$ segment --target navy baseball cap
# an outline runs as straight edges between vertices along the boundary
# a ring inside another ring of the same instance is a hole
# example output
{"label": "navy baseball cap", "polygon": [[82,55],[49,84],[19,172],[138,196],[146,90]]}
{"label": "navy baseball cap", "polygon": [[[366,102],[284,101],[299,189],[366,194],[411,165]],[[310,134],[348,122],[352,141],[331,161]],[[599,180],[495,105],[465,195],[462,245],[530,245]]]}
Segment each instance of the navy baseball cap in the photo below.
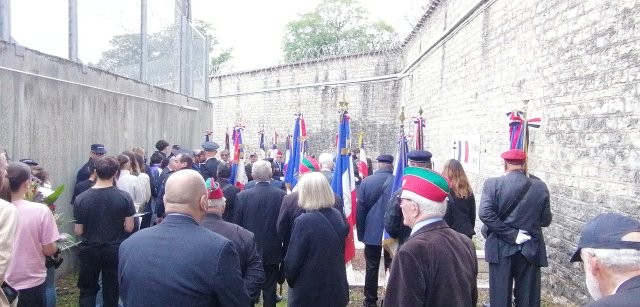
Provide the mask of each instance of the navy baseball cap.
{"label": "navy baseball cap", "polygon": [[411,150],[407,155],[408,160],[415,162],[421,162],[423,163],[430,162],[432,155],[429,151],[421,150]]}
{"label": "navy baseball cap", "polygon": [[30,166],[35,166],[39,165],[35,160],[28,158],[24,158],[26,159],[20,159],[19,161],[26,164]]}
{"label": "navy baseball cap", "polygon": [[635,232],[640,232],[640,221],[623,215],[611,213],[606,213],[597,216],[593,219],[586,223],[581,233],[577,249],[571,258],[570,262],[582,261],[581,256],[581,248],[607,249],[631,249],[640,250],[640,242],[623,240],[624,235]]}
{"label": "navy baseball cap", "polygon": [[394,158],[392,155],[388,154],[382,154],[378,156],[376,160],[379,162],[385,163],[389,163],[389,164],[393,163]]}
{"label": "navy baseball cap", "polygon": [[104,154],[106,153],[106,149],[103,144],[92,144],[91,147],[91,151],[97,154]]}

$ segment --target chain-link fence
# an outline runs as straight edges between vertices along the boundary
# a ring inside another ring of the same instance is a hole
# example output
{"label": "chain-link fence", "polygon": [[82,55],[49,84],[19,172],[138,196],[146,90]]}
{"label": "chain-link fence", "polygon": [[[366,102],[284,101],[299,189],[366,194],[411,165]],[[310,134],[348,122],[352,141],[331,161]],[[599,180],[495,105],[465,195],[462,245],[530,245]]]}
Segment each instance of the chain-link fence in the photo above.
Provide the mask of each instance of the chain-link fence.
{"label": "chain-link fence", "polygon": [[98,1],[56,0],[0,0],[0,19],[11,20],[8,27],[0,20],[0,26],[3,34],[1,39],[46,53],[76,61],[120,75],[204,100],[208,98],[209,43],[204,35],[191,23],[188,1],[164,0],[120,0]]}

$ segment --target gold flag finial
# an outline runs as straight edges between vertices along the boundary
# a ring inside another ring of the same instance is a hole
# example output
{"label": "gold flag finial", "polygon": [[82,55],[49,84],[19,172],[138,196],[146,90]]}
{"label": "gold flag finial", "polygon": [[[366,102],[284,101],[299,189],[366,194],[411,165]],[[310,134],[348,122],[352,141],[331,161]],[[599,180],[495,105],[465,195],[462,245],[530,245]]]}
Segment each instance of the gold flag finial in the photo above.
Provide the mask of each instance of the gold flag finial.
{"label": "gold flag finial", "polygon": [[423,111],[421,105],[418,112],[420,117],[422,117]]}
{"label": "gold flag finial", "polygon": [[406,118],[405,115],[404,111],[405,107],[402,107],[401,110],[400,117],[399,115],[400,124],[403,125]]}
{"label": "gold flag finial", "polygon": [[343,96],[341,101],[339,101],[339,105],[342,112],[344,112],[348,110],[348,101],[347,103],[345,95],[343,92]]}

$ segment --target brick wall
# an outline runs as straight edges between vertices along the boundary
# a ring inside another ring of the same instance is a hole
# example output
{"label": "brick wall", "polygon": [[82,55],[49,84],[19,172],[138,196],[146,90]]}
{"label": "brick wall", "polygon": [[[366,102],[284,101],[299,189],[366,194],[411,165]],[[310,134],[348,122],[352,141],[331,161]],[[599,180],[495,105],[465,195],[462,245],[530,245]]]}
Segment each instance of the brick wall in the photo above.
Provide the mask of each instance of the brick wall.
{"label": "brick wall", "polygon": [[[506,113],[515,109],[526,110],[528,117],[542,117],[542,127],[531,130],[530,171],[546,182],[550,190],[554,222],[545,231],[551,265],[543,271],[543,288],[574,303],[583,304],[589,300],[581,265],[568,263],[583,223],[600,212],[614,211],[640,218],[640,60],[640,4],[636,1],[555,0],[513,1],[506,0],[478,1],[451,0],[441,2],[427,17],[396,59],[380,55],[353,56],[225,76],[213,79],[211,88],[218,94],[267,89],[289,85],[351,79],[397,73],[428,51],[417,65],[398,81],[324,88],[316,87],[214,99],[214,125],[221,130],[239,119],[253,125],[264,123],[267,129],[291,129],[293,113],[299,108],[304,112],[313,132],[312,143],[318,149],[330,148],[336,129],[336,103],[344,93],[351,102],[356,132],[362,129],[372,152],[392,151],[399,107],[404,106],[409,117],[422,108],[426,119],[426,145],[433,153],[437,170],[454,155],[453,141],[469,140],[475,159],[467,169],[475,191],[479,195],[485,178],[502,174],[502,163],[498,155],[508,147],[508,130]],[[480,6],[474,11],[470,10],[480,1]],[[470,11],[469,16],[453,28]],[[257,135],[251,141],[257,143]]]}

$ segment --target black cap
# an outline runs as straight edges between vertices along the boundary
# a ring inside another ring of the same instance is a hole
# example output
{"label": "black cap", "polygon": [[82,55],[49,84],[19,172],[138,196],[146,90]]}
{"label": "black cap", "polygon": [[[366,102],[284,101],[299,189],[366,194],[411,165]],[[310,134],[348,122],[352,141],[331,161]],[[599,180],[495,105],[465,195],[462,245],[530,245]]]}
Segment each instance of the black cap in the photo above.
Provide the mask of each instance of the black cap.
{"label": "black cap", "polygon": [[103,144],[92,144],[91,147],[91,151],[97,154],[104,154],[106,153],[106,149]]}
{"label": "black cap", "polygon": [[577,249],[571,258],[570,262],[582,261],[581,256],[581,248],[607,249],[631,249],[640,250],[640,242],[628,241],[623,241],[622,238],[627,234],[634,232],[640,232],[640,221],[634,219],[620,214],[606,213],[597,216],[593,219],[586,223],[581,233]]}
{"label": "black cap", "polygon": [[421,150],[411,150],[407,155],[408,160],[411,161],[415,162],[422,163],[430,162],[432,155],[429,151]]}
{"label": "black cap", "polygon": [[381,154],[375,159],[379,162],[386,163],[392,164],[394,159],[392,155],[386,154]]}
{"label": "black cap", "polygon": [[24,158],[26,159],[20,159],[19,161],[26,164],[31,166],[35,166],[40,165],[37,162],[29,158]]}

